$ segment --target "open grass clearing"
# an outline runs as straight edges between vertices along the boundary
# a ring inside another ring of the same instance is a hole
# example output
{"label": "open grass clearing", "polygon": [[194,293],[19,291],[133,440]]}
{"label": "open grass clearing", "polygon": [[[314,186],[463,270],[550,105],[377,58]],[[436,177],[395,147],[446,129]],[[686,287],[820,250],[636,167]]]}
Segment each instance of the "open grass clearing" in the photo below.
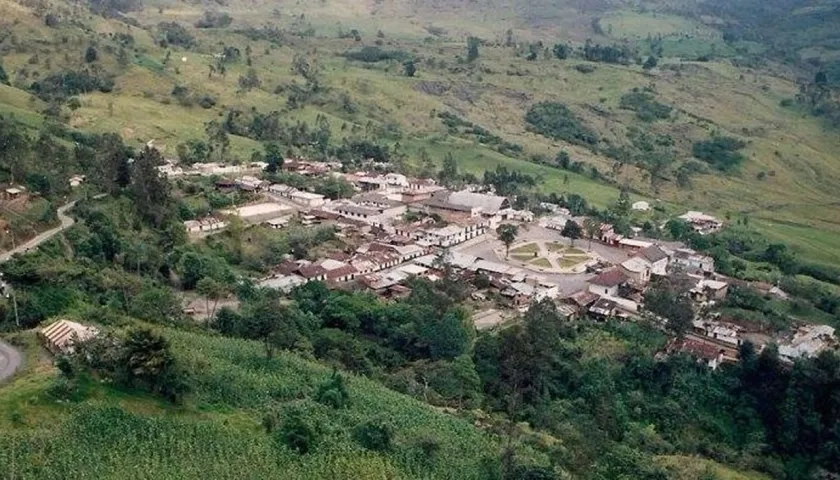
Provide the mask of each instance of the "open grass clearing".
{"label": "open grass clearing", "polygon": [[536,243],[529,243],[509,250],[514,254],[532,254],[540,251],[538,243]]}
{"label": "open grass clearing", "polygon": [[530,265],[542,268],[552,268],[553,266],[549,260],[543,257],[540,257],[530,262]]}

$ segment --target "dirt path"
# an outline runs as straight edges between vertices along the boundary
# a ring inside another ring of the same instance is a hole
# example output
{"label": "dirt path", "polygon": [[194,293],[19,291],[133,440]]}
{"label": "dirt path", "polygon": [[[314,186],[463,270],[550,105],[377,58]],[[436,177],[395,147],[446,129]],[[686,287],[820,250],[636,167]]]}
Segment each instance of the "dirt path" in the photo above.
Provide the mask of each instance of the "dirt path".
{"label": "dirt path", "polygon": [[15,253],[22,253],[38,246],[73,225],[76,221],[71,217],[68,216],[64,213],[75,205],[75,201],[58,208],[57,213],[60,222],[59,226],[41,233],[28,241],[12,250],[0,254],[0,263],[7,262]]}
{"label": "dirt path", "polygon": [[20,365],[21,361],[21,356],[18,350],[17,350],[7,343],[0,340],[0,383],[1,383],[8,379],[16,372]]}

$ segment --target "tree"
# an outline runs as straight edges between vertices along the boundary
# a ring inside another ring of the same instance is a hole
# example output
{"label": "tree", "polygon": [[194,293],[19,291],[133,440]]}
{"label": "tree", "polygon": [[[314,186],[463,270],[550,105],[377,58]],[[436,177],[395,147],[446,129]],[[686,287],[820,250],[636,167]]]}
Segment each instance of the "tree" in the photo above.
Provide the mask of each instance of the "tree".
{"label": "tree", "polygon": [[459,177],[457,162],[451,152],[447,152],[443,162],[442,168],[438,176],[442,184],[450,184],[456,182]]}
{"label": "tree", "polygon": [[517,237],[518,233],[518,226],[514,224],[501,224],[497,229],[497,234],[499,238],[506,247],[506,258],[508,258],[510,246],[514,243]]}
{"label": "tree", "polygon": [[579,224],[578,224],[573,220],[568,220],[565,225],[561,232],[563,236],[571,239],[571,245],[574,246],[574,240],[581,238],[582,230]]}
{"label": "tree", "polygon": [[2,63],[0,63],[0,84],[10,85],[9,84],[9,78],[7,73],[3,67]]}
{"label": "tree", "polygon": [[677,336],[682,337],[686,331],[691,329],[694,318],[694,311],[691,299],[686,295],[678,291],[675,285],[667,284],[663,284],[649,290],[645,295],[645,308],[650,311],[667,320],[667,326],[670,331]]}
{"label": "tree", "polygon": [[229,136],[223,124],[216,120],[212,120],[206,123],[205,128],[205,132],[208,138],[207,144],[209,145],[210,152],[216,154],[218,160],[224,162],[230,143]]}
{"label": "tree", "polygon": [[87,47],[84,58],[86,63],[92,63],[98,60],[98,52],[96,48],[92,45],[91,45]]}
{"label": "tree", "polygon": [[588,249],[592,250],[591,249],[592,239],[599,235],[601,223],[592,217],[587,217],[584,222],[583,228],[589,240],[589,244]]}
{"label": "tree", "polygon": [[269,143],[264,146],[265,160],[267,164],[266,171],[270,173],[277,173],[282,168],[284,161],[283,153],[279,144],[275,143]]}
{"label": "tree", "polygon": [[257,71],[253,68],[249,68],[247,71],[245,76],[240,76],[238,82],[239,86],[242,91],[249,91],[254,88],[259,88],[262,83],[258,76]]}
{"label": "tree", "polygon": [[171,187],[168,181],[156,167],[163,164],[163,158],[158,150],[147,146],[134,161],[131,177],[131,193],[138,211],[142,217],[156,227],[160,227],[170,212],[169,206],[171,201],[170,193]]}
{"label": "tree", "polygon": [[431,318],[421,327],[420,338],[429,348],[429,353],[432,359],[453,359],[467,352],[472,342],[475,332],[474,327],[465,311],[461,309],[451,309],[438,318]]}
{"label": "tree", "polygon": [[648,71],[654,68],[658,65],[658,60],[655,56],[651,55],[646,60],[643,65],[643,70]]}
{"label": "tree", "polygon": [[468,48],[467,57],[467,62],[471,63],[476,60],[479,56],[479,47],[481,42],[479,38],[472,36],[467,37],[467,50]]}
{"label": "tree", "polygon": [[417,70],[415,62],[412,60],[408,60],[403,64],[404,72],[405,76],[410,77],[414,77],[416,73]]}
{"label": "tree", "polygon": [[[211,277],[202,277],[196,284],[196,291],[201,295],[205,297],[205,301],[207,313],[207,322],[211,321],[214,317],[218,303],[224,296],[226,292],[226,289],[224,285]],[[211,311],[210,304],[211,299],[213,302],[213,306]]]}
{"label": "tree", "polygon": [[179,401],[186,390],[183,374],[177,367],[175,358],[171,352],[169,342],[163,337],[147,329],[138,329],[130,331],[122,348],[120,382],[132,387],[141,387],[162,395],[173,402]]}
{"label": "tree", "polygon": [[341,374],[334,370],[329,380],[320,385],[315,395],[315,400],[323,404],[331,407],[335,409],[341,409],[348,405],[350,400],[349,393],[345,384],[344,378]]}
{"label": "tree", "polygon": [[556,58],[560,60],[564,60],[567,59],[570,51],[570,47],[566,44],[559,43],[554,45],[553,49],[553,53]]}

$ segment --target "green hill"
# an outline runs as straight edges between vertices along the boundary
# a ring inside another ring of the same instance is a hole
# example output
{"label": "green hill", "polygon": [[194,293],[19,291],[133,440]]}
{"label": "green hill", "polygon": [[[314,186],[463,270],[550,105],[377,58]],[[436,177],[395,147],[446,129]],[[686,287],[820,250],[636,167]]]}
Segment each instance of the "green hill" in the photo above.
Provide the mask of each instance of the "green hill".
{"label": "green hill", "polygon": [[[820,67],[834,77],[832,66],[812,67],[836,56],[825,36],[815,35],[815,49],[806,50],[799,35],[796,46],[799,57],[813,60],[805,70],[793,70],[771,50],[790,29],[773,36],[742,35],[731,39],[723,25],[745,24],[743,30],[754,33],[759,27],[743,18],[741,10],[715,20],[689,4],[654,3],[644,8],[620,2],[439,2],[420,4],[399,0],[369,4],[342,0],[290,5],[232,2],[219,8],[233,18],[224,28],[195,28],[207,6],[160,1],[110,20],[59,2],[37,8],[1,0],[7,33],[0,41],[0,56],[14,88],[0,87],[0,112],[14,113],[33,127],[40,125],[37,113],[50,109],[33,95],[33,84],[58,73],[81,69],[113,81],[113,87],[70,95],[79,101],[51,113],[71,128],[95,132],[116,131],[135,146],[152,139],[174,158],[178,143],[206,138],[205,123],[217,119],[231,135],[227,159],[247,160],[263,141],[278,141],[290,149],[313,155],[287,135],[255,133],[247,128],[254,109],[263,115],[275,110],[284,124],[327,122],[333,146],[350,137],[366,137],[399,149],[405,167],[419,167],[421,148],[436,162],[452,151],[463,170],[480,175],[499,164],[540,176],[542,192],[575,192],[602,207],[617,197],[618,186],[630,186],[639,198],[662,199],[667,210],[702,209],[735,219],[751,216],[751,224],[773,240],[786,242],[807,259],[827,263],[839,261],[836,184],[840,181],[840,137],[820,118],[809,115],[795,99],[802,83]],[[546,101],[562,103],[599,138],[596,145],[578,145],[532,132],[524,117],[530,106]],[[720,173],[692,156],[692,145],[711,135],[730,135],[746,142],[740,167]],[[672,109],[664,120],[649,121],[621,100],[634,89],[649,91],[656,102]],[[621,44],[634,54],[620,63],[588,62],[581,52],[587,38],[600,45]],[[435,113],[449,111],[520,150],[500,150],[498,141],[446,126]],[[586,165],[585,171],[565,171],[551,164],[560,149]],[[346,53],[365,48],[396,53],[366,61],[350,60]],[[466,36],[482,38],[478,60],[466,62]],[[574,49],[571,58],[559,61],[551,52],[555,43],[566,43]],[[308,65],[319,87],[311,92],[299,66]],[[401,58],[413,57],[418,73],[405,77]],[[639,63],[650,54],[659,55],[658,66],[645,71]],[[238,53],[224,59],[224,75],[218,68],[224,47],[234,47]],[[804,21],[816,33],[821,27],[811,15]],[[96,49],[96,59],[86,64],[88,47]],[[651,138],[668,145],[649,150]],[[249,69],[253,69],[255,83],[247,82]],[[185,28],[170,31],[173,20]]]}
{"label": "green hill", "polygon": [[[328,367],[283,352],[268,362],[259,344],[167,329],[162,332],[171,341],[175,355],[186,364],[193,390],[186,404],[176,407],[139,393],[127,393],[90,380],[69,395],[47,364],[31,365],[27,374],[0,390],[4,447],[0,456],[0,469],[11,478],[215,478],[277,478],[300,479],[325,478],[483,478],[498,462],[499,443],[464,420],[453,417],[364,378],[348,377],[349,406],[336,410],[310,399],[320,384],[331,377]],[[305,419],[318,434],[312,452],[302,455],[287,448],[277,433],[267,434],[262,421],[269,414],[281,420],[296,415]],[[360,427],[370,421],[386,423],[393,429],[392,448],[383,452],[364,449],[355,438]]]}

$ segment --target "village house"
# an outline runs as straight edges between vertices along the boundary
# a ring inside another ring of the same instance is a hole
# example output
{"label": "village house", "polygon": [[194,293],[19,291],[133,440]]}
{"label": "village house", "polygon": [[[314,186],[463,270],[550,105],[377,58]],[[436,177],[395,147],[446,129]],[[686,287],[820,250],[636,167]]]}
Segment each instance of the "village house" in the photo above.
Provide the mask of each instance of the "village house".
{"label": "village house", "polygon": [[685,337],[687,338],[679,338],[672,340],[666,348],[666,354],[684,353],[693,357],[713,370],[716,370],[725,360],[725,349],[720,346],[710,342],[699,339]]}
{"label": "village house", "polygon": [[835,329],[827,325],[803,325],[797,329],[796,333],[790,341],[779,345],[778,350],[780,358],[788,362],[792,362],[796,359],[815,356],[825,349],[836,349],[838,345],[837,339],[835,335]]}
{"label": "village house", "polygon": [[490,220],[490,228],[494,228],[503,220],[507,219],[507,212],[511,207],[509,200],[505,197],[487,194],[477,193],[464,190],[456,192],[451,192],[447,190],[442,190],[432,194],[429,198],[420,202],[421,208],[428,213],[435,213],[444,214],[452,212],[462,212],[467,213],[471,216],[481,216]]}
{"label": "village house", "polygon": [[642,257],[633,257],[621,263],[620,267],[622,272],[630,279],[630,282],[639,287],[643,287],[650,281],[652,269],[650,263]]}
{"label": "village house", "polygon": [[725,299],[728,293],[728,283],[721,281],[713,280],[703,278],[705,279],[699,279],[697,285],[690,290],[689,293],[694,301],[701,303],[715,301],[719,301]]}
{"label": "village house", "polygon": [[281,216],[283,217],[272,218],[261,223],[271,229],[280,229],[284,228],[288,224],[290,220],[290,216]]}
{"label": "village house", "polygon": [[239,178],[235,181],[236,185],[240,190],[248,192],[258,192],[263,190],[269,186],[269,182],[264,181],[256,177],[247,175]]}
{"label": "village house", "polygon": [[61,319],[43,328],[39,331],[39,335],[42,339],[47,349],[54,354],[65,354],[72,353],[76,344],[80,342],[84,342],[97,336],[100,332],[94,327],[85,325],[71,321]]}
{"label": "village house", "polygon": [[308,281],[299,275],[289,274],[291,275],[274,275],[262,280],[257,284],[261,287],[274,289],[286,293],[288,293],[296,287],[304,284]]}
{"label": "village house", "polygon": [[650,210],[650,205],[648,202],[644,201],[636,201],[638,202],[634,202],[631,206],[632,210],[637,211],[646,211]]}
{"label": "village house", "polygon": [[617,244],[620,248],[627,251],[631,253],[636,253],[644,249],[645,249],[655,245],[651,242],[626,238],[619,238]]}
{"label": "village house", "polygon": [[617,297],[620,286],[628,283],[631,279],[620,269],[613,269],[601,273],[588,281],[589,287],[589,291],[600,296]]}
{"label": "village house", "polygon": [[271,184],[268,189],[269,193],[285,198],[289,198],[291,194],[297,191],[297,189],[288,185],[282,184]]}
{"label": "village house", "polygon": [[742,344],[741,336],[744,329],[737,325],[725,322],[714,321],[698,319],[693,321],[693,331],[697,334],[726,345],[731,348],[737,348]]}
{"label": "village house", "polygon": [[258,224],[267,220],[289,215],[293,214],[293,208],[275,203],[261,203],[245,206],[221,212],[226,215],[234,215],[239,217],[248,224]]}
{"label": "village house", "polygon": [[587,289],[583,289],[573,293],[561,300],[566,304],[574,308],[578,316],[585,316],[589,309],[600,297],[598,294],[592,292]]}
{"label": "village house", "polygon": [[184,221],[184,226],[188,233],[210,232],[222,230],[227,227],[228,223],[212,216],[210,217],[206,217],[202,219]]}
{"label": "village house", "polygon": [[704,255],[690,249],[678,249],[673,252],[671,259],[671,264],[689,272],[695,271],[707,275],[714,273],[715,269],[714,259],[708,255]]}
{"label": "village house", "polygon": [[79,187],[82,183],[84,183],[86,179],[86,175],[74,175],[70,177],[69,182],[70,187],[73,188]]}
{"label": "village house", "polygon": [[702,235],[717,232],[723,227],[723,223],[715,217],[696,211],[690,211],[678,217],[678,218],[685,221],[691,225],[694,230]]}
{"label": "village house", "polygon": [[652,245],[639,251],[636,256],[645,260],[651,265],[651,274],[659,276],[666,276],[668,273],[669,258],[668,254],[657,245]]}
{"label": "village house", "polygon": [[290,201],[307,208],[315,208],[323,206],[327,201],[323,195],[304,191],[297,190],[293,192],[289,193],[288,197]]}

